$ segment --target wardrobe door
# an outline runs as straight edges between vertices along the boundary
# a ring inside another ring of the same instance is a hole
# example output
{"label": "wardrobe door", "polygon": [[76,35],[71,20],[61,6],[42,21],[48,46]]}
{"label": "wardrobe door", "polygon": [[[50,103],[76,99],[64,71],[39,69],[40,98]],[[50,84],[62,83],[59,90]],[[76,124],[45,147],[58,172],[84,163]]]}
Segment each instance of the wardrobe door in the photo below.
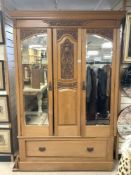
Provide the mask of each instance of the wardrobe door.
{"label": "wardrobe door", "polygon": [[80,72],[81,66],[81,30],[79,29],[74,29],[70,28],[66,29],[60,28],[58,29],[54,29],[53,34],[53,40],[54,38],[53,46],[53,50],[54,72],[54,109],[55,131],[55,135],[62,136],[79,136],[80,134],[80,82],[81,70]]}
{"label": "wardrobe door", "polygon": [[52,135],[52,124],[53,106],[53,102],[52,97],[53,99],[52,78],[52,49],[51,44],[52,38],[52,34],[50,29],[42,28],[23,28],[17,30],[18,46],[18,58],[19,74],[20,106],[20,110],[21,116],[20,116],[22,128],[22,134],[26,136],[45,136]]}
{"label": "wardrobe door", "polygon": [[93,137],[100,137],[105,136],[103,137],[108,137],[112,135],[113,127],[113,117],[114,104],[113,106],[114,98],[114,93],[115,71],[115,40],[113,38],[113,29],[86,29],[88,30],[83,30],[83,41],[82,64],[82,77],[83,83],[85,87],[82,92],[82,114],[83,122],[82,126],[83,130],[83,135]]}

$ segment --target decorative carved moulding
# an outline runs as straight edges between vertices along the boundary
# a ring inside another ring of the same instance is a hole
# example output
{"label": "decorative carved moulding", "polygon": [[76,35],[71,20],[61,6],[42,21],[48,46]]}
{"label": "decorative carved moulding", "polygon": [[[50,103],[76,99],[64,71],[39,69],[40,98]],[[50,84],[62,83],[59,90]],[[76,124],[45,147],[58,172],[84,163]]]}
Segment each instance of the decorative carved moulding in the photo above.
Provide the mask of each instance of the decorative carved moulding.
{"label": "decorative carved moulding", "polygon": [[113,40],[113,29],[87,29],[87,33],[90,34],[88,33],[93,34],[97,34],[110,40]]}
{"label": "decorative carved moulding", "polygon": [[27,28],[29,29],[21,29],[20,36],[21,40],[23,40],[36,34],[41,33],[45,33],[46,31],[46,29],[38,29],[38,27],[35,31],[34,27],[32,31],[32,28]]}
{"label": "decorative carved moulding", "polygon": [[74,44],[68,39],[66,39],[61,45],[60,52],[61,52],[60,56],[61,60],[61,79],[73,79],[74,77]]}
{"label": "decorative carved moulding", "polygon": [[73,26],[77,27],[81,26],[82,27],[93,27],[97,25],[97,26],[101,26],[107,28],[110,26],[112,28],[114,26],[119,27],[120,25],[120,21],[116,20],[118,21],[114,20],[108,20],[108,22],[107,24],[107,20],[103,19],[91,19],[93,20],[89,19],[72,19],[74,20],[70,19],[42,19],[43,23],[47,24],[46,25],[54,27],[54,26],[57,27],[61,27],[59,26],[65,27],[69,26],[73,27]]}
{"label": "decorative carved moulding", "polygon": [[72,83],[68,82],[58,82],[57,85],[58,89],[64,89],[68,88],[73,89],[77,88],[77,82],[70,82]]}
{"label": "decorative carved moulding", "polygon": [[65,35],[69,34],[70,35],[76,40],[78,40],[78,30],[76,29],[69,29],[71,30],[67,29],[68,30],[64,29],[59,29],[61,30],[57,30],[57,40],[61,39],[62,36]]}
{"label": "decorative carved moulding", "polygon": [[74,20],[73,18],[73,20],[69,19],[43,19],[43,22],[46,23],[51,26],[83,26],[87,25],[87,24],[92,22],[92,20],[91,20],[87,19],[89,20],[85,19],[84,20],[82,19],[78,19]]}

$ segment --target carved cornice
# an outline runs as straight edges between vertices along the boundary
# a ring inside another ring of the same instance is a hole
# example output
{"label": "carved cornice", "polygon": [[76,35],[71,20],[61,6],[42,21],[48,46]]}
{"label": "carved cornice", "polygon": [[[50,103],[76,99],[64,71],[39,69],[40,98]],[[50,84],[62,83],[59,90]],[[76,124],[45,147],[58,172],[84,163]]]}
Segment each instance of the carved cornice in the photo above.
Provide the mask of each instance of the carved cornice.
{"label": "carved cornice", "polygon": [[113,40],[113,29],[87,29],[87,33],[90,34],[88,33],[93,34],[97,34],[101,36],[110,40]]}
{"label": "carved cornice", "polygon": [[78,30],[76,29],[64,30],[60,29],[62,30],[57,30],[57,40],[59,40],[64,34],[68,34],[72,36],[75,40],[78,40]]}
{"label": "carved cornice", "polygon": [[51,19],[56,18],[54,19],[63,20],[64,18],[67,19],[88,19],[95,20],[93,19],[99,20],[97,19],[103,20],[101,19],[108,20],[119,20],[123,18],[125,16],[126,12],[126,11],[94,11],[28,11],[30,10],[26,11],[22,10],[23,11],[17,10],[13,10],[15,11],[9,11],[8,13],[12,18],[19,19]]}
{"label": "carved cornice", "polygon": [[57,85],[58,89],[64,89],[68,88],[73,89],[77,88],[77,82],[69,83],[71,82],[58,82]]}

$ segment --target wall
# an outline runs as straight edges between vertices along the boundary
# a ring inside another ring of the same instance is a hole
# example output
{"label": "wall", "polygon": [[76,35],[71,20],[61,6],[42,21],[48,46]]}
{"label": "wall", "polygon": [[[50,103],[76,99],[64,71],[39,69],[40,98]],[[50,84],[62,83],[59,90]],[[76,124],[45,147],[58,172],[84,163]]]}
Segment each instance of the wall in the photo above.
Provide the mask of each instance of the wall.
{"label": "wall", "polygon": [[13,32],[13,22],[10,18],[6,12],[5,15],[5,33],[6,49],[6,58],[8,65],[8,71],[9,87],[9,101],[10,111],[10,115],[12,131],[12,144],[14,152],[17,148],[17,143],[16,139],[17,135],[17,123],[16,116],[17,118],[16,105],[16,94],[15,71],[15,64],[14,49]]}
{"label": "wall", "polygon": [[[120,110],[122,110],[126,107],[130,105],[131,105],[131,98],[127,97],[128,96],[124,93],[123,92],[121,89],[121,101]],[[125,11],[126,9],[127,13],[131,13],[131,0],[126,0],[125,7]],[[123,68],[129,66],[129,64],[122,64],[121,67],[122,70]]]}
{"label": "wall", "polygon": [[[121,95],[120,100],[120,112],[128,106],[130,106],[131,104],[131,98],[127,97],[127,96],[121,89],[120,91],[120,97]],[[127,11],[127,13],[131,13],[131,0],[124,0],[122,1],[124,2],[120,1],[113,10],[121,10],[123,9]],[[118,149],[118,153],[121,154],[121,151],[122,145],[124,142],[124,140],[120,137],[119,137],[118,141],[119,139]],[[130,64],[123,64],[121,60],[121,66],[120,68],[122,72],[123,68],[128,66]],[[123,59],[123,55],[121,59],[122,61]]]}
{"label": "wall", "polygon": [[126,8],[127,12],[131,13],[131,0],[125,0],[127,1],[126,6]]}
{"label": "wall", "polygon": [[6,123],[0,123],[0,127],[4,129],[5,128],[11,128],[11,132],[12,148],[13,153],[16,151],[18,146],[17,141],[17,118],[16,103],[16,99],[15,74],[15,63],[14,50],[13,31],[13,22],[11,18],[10,18],[8,14],[8,10],[5,7],[5,2],[4,0],[0,0],[0,10],[3,11],[3,17],[4,33],[5,43],[3,44],[4,52],[4,64],[5,80],[5,84],[6,88],[4,91],[0,91],[0,95],[6,95],[8,96],[9,104],[9,116],[10,120]]}
{"label": "wall", "polygon": [[112,9],[113,10],[122,10],[123,8],[123,4],[124,0],[119,0],[114,6]]}

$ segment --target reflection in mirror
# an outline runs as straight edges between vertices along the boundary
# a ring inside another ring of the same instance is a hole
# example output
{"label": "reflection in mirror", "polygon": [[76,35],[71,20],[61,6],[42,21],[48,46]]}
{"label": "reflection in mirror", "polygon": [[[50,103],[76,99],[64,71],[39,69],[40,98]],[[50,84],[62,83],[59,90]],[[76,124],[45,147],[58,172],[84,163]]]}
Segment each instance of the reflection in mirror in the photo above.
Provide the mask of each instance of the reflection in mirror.
{"label": "reflection in mirror", "polygon": [[47,125],[48,123],[48,90],[47,86],[48,80],[48,69],[47,48],[47,32],[43,33],[41,33],[32,35],[26,38],[21,41],[21,46],[23,74],[23,87],[24,103],[24,107],[25,121],[27,125]]}
{"label": "reflection in mirror", "polygon": [[94,125],[99,124],[108,125],[110,121],[110,109],[111,89],[111,74],[112,54],[112,44],[111,40],[109,40],[99,35],[92,34],[88,34],[87,36],[86,51],[86,124],[89,125]]}
{"label": "reflection in mirror", "polygon": [[131,106],[127,106],[124,110],[123,109],[119,115],[117,123],[117,127],[118,131],[119,134],[122,139],[127,139],[131,138]]}

